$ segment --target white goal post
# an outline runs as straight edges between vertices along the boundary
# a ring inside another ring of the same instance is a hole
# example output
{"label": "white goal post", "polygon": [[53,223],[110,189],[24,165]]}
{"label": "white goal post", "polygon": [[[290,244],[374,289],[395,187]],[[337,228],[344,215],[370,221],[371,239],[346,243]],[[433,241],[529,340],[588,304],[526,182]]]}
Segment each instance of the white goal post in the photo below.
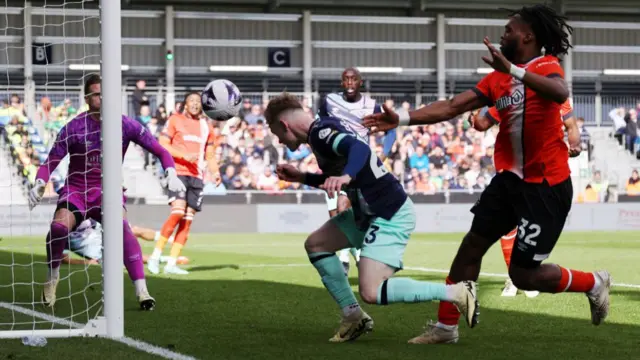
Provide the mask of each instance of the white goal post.
{"label": "white goal post", "polygon": [[[58,300],[54,309],[46,309],[40,302],[47,266],[45,251],[45,237],[55,204],[40,204],[31,213],[28,208],[22,181],[15,175],[10,151],[4,141],[0,141],[0,166],[7,165],[12,169],[0,169],[0,178],[13,179],[1,182],[2,194],[19,189],[23,196],[2,200],[0,207],[6,207],[0,214],[0,222],[3,227],[0,242],[0,338],[19,338],[33,336],[57,338],[77,336],[99,336],[117,339],[124,338],[124,316],[122,170],[122,126],[121,21],[120,0],[99,0],[100,53],[85,54],[83,59],[67,59],[66,50],[58,52],[65,58],[39,67],[39,71],[48,75],[47,65],[66,75],[66,68],[73,63],[88,61],[95,65],[99,56],[102,85],[102,208],[103,252],[102,268],[77,265],[73,267],[63,264],[58,289]],[[29,1],[24,2],[24,8],[5,8],[5,21],[0,20],[5,36],[0,45],[0,58],[6,57],[6,61],[0,61],[1,74],[6,70],[7,86],[0,85],[0,97],[4,100],[15,92],[23,99],[28,116],[24,117],[29,122],[43,93],[37,97],[33,79],[32,48],[36,38],[53,39],[48,41],[52,46],[64,47],[80,37],[64,35],[66,23],[84,16],[85,11],[95,14],[96,10],[83,8],[92,1],[50,1],[43,6],[32,6]],[[24,84],[11,84],[10,75],[24,60]],[[47,28],[62,27],[62,34],[50,36],[44,32]],[[11,52],[18,47],[25,55],[11,58]],[[32,26],[31,21],[32,12],[40,17],[40,23]],[[22,28],[15,25],[21,15],[24,20]],[[48,18],[63,19],[55,23],[46,23]],[[78,92],[78,87],[74,85],[68,93]],[[82,81],[91,72],[82,71]],[[47,211],[35,212],[40,206]],[[84,284],[71,284],[78,279]],[[79,73],[73,73],[73,77],[80,78]],[[29,227],[37,221],[37,227]]]}

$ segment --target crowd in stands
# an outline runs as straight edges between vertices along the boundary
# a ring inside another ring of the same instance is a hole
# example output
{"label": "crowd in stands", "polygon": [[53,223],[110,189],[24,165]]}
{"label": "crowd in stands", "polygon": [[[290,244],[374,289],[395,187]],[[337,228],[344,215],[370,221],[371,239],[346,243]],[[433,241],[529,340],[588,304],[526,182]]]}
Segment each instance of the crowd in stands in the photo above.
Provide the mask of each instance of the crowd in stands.
{"label": "crowd in stands", "polygon": [[640,159],[640,153],[637,149],[640,144],[640,138],[638,135],[638,113],[640,110],[640,102],[636,108],[627,109],[623,107],[615,108],[610,111],[608,115],[613,122],[614,132],[614,136],[617,140],[620,146],[624,146],[630,153]]}
{"label": "crowd in stands", "polygon": [[[431,194],[445,190],[482,191],[496,173],[493,164],[493,153],[498,128],[494,127],[487,132],[477,132],[471,125],[469,112],[447,122],[433,125],[398,129],[395,135],[397,139],[385,164],[388,168],[403,184],[409,193]],[[279,180],[274,171],[276,165],[285,162],[293,164],[303,171],[319,172],[318,164],[309,147],[305,144],[295,151],[291,151],[280,145],[275,137],[269,131],[262,114],[268,102],[254,103],[246,98],[238,117],[225,122],[213,122],[217,155],[222,177],[222,185],[216,188],[209,175],[205,180],[205,194],[215,194],[230,190],[253,190],[272,191],[308,189],[305,185],[287,183]],[[68,99],[54,105],[47,97],[41,98],[35,118],[43,123],[44,132],[41,139],[31,121],[26,118],[23,105],[18,96],[12,96],[9,102],[3,102],[0,117],[9,117],[4,127],[3,138],[9,145],[13,160],[26,185],[32,184],[38,166],[46,157],[46,151],[62,126],[85,108],[75,109]],[[133,117],[158,138],[170,115],[162,103],[153,110],[146,94],[144,81],[139,81],[133,94]],[[601,182],[601,173],[595,172],[593,180],[578,197],[578,201],[588,202],[601,201],[606,197],[606,186]],[[52,176],[52,185],[48,190],[48,194],[54,194],[66,176],[66,165],[62,164]],[[145,154],[145,168],[156,171],[159,177],[163,173],[158,161],[149,154]],[[384,133],[370,135],[370,145],[381,155]],[[583,119],[578,119],[584,149],[589,151],[590,141]],[[636,177],[629,180],[628,192],[633,193],[634,185],[638,182],[636,193],[640,194],[640,181],[634,171]],[[410,103],[395,104],[393,100],[385,100],[388,107],[413,108]],[[177,102],[174,111],[181,111],[182,104]],[[635,116],[626,114],[630,122],[635,122]],[[309,112],[314,110],[305,106],[305,110]]]}
{"label": "crowd in stands", "polygon": [[[429,126],[400,129],[396,135],[397,140],[386,162],[387,167],[398,177],[409,192],[432,193],[447,189],[472,190],[483,190],[495,173],[492,159],[497,127],[483,134],[470,127],[469,113],[448,122]],[[304,185],[287,183],[278,180],[274,172],[276,164],[285,162],[293,164],[303,171],[318,172],[319,168],[316,160],[307,144],[293,152],[280,145],[277,139],[270,133],[262,114],[267,104],[254,104],[246,99],[238,117],[225,122],[214,122],[218,159],[223,180],[222,189],[216,187],[208,180],[205,189],[206,195],[224,190],[258,190],[271,191],[309,189]],[[159,134],[168,114],[161,105],[152,117],[147,104],[142,101],[137,118],[148,126],[153,133]],[[370,135],[371,145],[380,155],[384,134]],[[387,100],[387,106],[395,107],[392,100]],[[406,102],[400,105],[408,109],[412,106]],[[306,105],[305,111],[312,112]]]}

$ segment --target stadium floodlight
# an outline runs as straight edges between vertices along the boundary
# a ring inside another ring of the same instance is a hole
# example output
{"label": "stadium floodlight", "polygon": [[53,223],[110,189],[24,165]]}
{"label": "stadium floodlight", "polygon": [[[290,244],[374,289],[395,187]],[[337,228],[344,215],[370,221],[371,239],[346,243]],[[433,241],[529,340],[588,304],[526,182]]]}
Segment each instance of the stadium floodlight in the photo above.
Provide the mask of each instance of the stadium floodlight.
{"label": "stadium floodlight", "polygon": [[391,73],[389,74],[396,73],[401,73],[404,69],[400,67],[355,67],[362,73]]}
{"label": "stadium floodlight", "polygon": [[604,69],[603,72],[604,75],[615,76],[640,76],[640,70],[638,69]]}
{"label": "stadium floodlight", "polygon": [[[71,64],[68,66],[69,70],[78,71],[100,71],[101,67],[100,64]],[[121,65],[121,71],[127,71],[130,69],[129,65],[123,65],[125,64]]]}
{"label": "stadium floodlight", "polygon": [[492,68],[477,68],[476,71],[477,74],[488,74],[494,71],[494,69]]}
{"label": "stadium floodlight", "polygon": [[[99,267],[61,264],[54,312],[44,309],[41,297],[47,278],[46,237],[57,205],[46,198],[30,211],[24,192],[25,185],[11,177],[2,176],[0,190],[0,236],[4,241],[0,242],[0,278],[4,279],[0,286],[0,338],[19,338],[30,337],[63,338],[78,336],[102,336],[117,340],[124,338],[122,171],[122,83],[121,70],[129,68],[121,63],[121,4],[112,0],[100,0],[100,10],[96,11],[83,7],[96,2],[84,0],[59,2],[54,5],[34,5],[29,1],[21,2],[25,5],[17,15],[5,14],[10,24],[22,24],[25,76],[30,81],[33,72],[32,59],[33,30],[40,26],[32,23],[32,16],[36,11],[45,12],[50,9],[77,11],[70,21],[69,16],[48,16],[45,32],[58,27],[100,25],[100,48],[85,46],[71,53],[61,52],[55,62],[79,72],[84,76],[75,76],[63,86],[57,86],[58,81],[40,83],[22,82],[25,92],[15,91],[27,103],[38,103],[45,97],[56,103],[69,99],[74,107],[80,110],[84,105],[79,95],[85,75],[100,71],[102,80],[101,132],[102,154],[100,161],[102,168],[102,227],[105,240],[102,249],[102,273]],[[30,138],[37,155],[47,154],[54,139],[47,139],[49,132],[43,133],[43,126],[34,118],[29,124]],[[68,162],[63,160],[52,175],[63,180],[69,171]],[[98,65],[71,66],[71,59],[90,60]],[[60,42],[63,48],[63,37],[52,36]],[[5,158],[1,166],[12,166]],[[66,85],[80,79],[76,85]]]}
{"label": "stadium floodlight", "polygon": [[266,66],[227,66],[222,65],[218,66],[210,66],[208,71],[215,72],[266,72],[270,69]]}

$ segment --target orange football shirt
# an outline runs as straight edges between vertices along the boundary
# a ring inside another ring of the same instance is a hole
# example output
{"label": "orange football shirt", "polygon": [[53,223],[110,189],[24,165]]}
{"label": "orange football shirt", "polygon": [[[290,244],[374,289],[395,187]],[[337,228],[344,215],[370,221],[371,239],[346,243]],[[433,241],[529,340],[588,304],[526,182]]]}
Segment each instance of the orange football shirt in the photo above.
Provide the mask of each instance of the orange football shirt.
{"label": "orange football shirt", "polygon": [[215,141],[213,128],[208,122],[206,118],[194,119],[189,118],[182,114],[176,113],[169,118],[162,134],[170,139],[170,145],[185,154],[197,155],[197,163],[191,163],[181,159],[174,158],[176,166],[176,171],[178,175],[189,176],[204,179],[204,172],[206,165],[205,155],[208,146],[214,146]]}
{"label": "orange football shirt", "polygon": [[[570,117],[572,112],[570,103],[561,105],[551,100],[543,98],[511,75],[495,71],[487,75],[479,82],[474,90],[478,95],[488,98],[495,108],[488,113],[488,117],[499,123],[500,129],[496,139],[495,150],[495,169],[511,171],[528,182],[541,183],[545,180],[551,185],[559,184],[570,176],[568,148],[564,140],[563,119]],[[548,77],[564,77],[564,72],[555,56],[540,56],[521,66],[529,72]]]}

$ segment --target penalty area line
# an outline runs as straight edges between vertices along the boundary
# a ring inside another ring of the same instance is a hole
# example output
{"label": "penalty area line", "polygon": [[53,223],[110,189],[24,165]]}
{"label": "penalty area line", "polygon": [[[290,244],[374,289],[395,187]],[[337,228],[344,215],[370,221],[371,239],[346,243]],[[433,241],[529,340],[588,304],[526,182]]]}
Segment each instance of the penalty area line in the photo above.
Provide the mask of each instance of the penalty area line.
{"label": "penalty area line", "polygon": [[[178,360],[197,360],[196,358],[176,352],[160,347],[138,340],[129,337],[115,338],[104,336],[99,336],[97,337],[115,341],[144,352],[155,355],[165,359]],[[86,325],[40,312],[34,310],[0,301],[0,308],[16,312],[63,326],[76,329],[83,329]]]}
{"label": "penalty area line", "polygon": [[[288,264],[255,264],[239,265],[239,267],[250,268],[276,268],[295,267],[299,267],[310,266],[310,264],[294,263]],[[421,267],[406,266],[404,269],[405,270],[415,271],[429,273],[435,273],[448,274],[449,270],[444,269],[440,269]],[[479,276],[488,277],[492,277],[507,278],[509,274],[499,273],[481,272]],[[638,284],[616,283],[612,283],[612,286],[626,288],[631,288],[640,289],[640,285]]]}

